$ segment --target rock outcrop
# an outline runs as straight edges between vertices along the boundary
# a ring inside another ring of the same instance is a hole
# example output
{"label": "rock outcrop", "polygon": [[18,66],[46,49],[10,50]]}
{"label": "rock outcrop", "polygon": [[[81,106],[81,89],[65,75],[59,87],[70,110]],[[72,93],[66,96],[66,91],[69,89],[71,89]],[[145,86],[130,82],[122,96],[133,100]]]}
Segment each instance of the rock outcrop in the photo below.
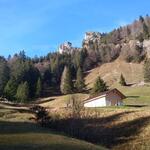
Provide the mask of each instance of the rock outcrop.
{"label": "rock outcrop", "polygon": [[75,51],[81,50],[79,49],[81,48],[74,47],[73,48],[72,43],[68,42],[64,42],[66,43],[61,44],[58,49],[58,52],[61,54],[66,53],[70,54],[74,52]]}

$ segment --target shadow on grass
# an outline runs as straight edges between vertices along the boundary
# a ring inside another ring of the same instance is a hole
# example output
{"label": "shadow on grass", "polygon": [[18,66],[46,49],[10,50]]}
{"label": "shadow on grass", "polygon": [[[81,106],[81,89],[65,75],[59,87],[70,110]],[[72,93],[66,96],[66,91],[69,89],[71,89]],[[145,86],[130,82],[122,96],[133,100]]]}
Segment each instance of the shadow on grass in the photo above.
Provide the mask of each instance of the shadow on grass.
{"label": "shadow on grass", "polygon": [[101,148],[97,146],[90,146],[88,147],[85,143],[85,146],[81,145],[76,143],[76,144],[69,143],[65,142],[67,143],[57,144],[53,143],[47,144],[26,144],[22,145],[24,144],[13,145],[7,146],[9,145],[1,145],[0,143],[0,146],[1,150],[106,150],[105,148]]}
{"label": "shadow on grass", "polygon": [[137,83],[128,83],[126,86],[130,87],[136,84]]}
{"label": "shadow on grass", "polygon": [[[77,126],[73,126],[76,129],[80,123],[84,123],[85,126],[91,125],[98,124],[102,126],[104,125],[102,124],[107,124],[116,120],[120,117],[125,114],[128,114],[133,112],[135,111],[129,111],[131,112],[126,112],[115,114],[115,115],[97,119],[72,119],[56,120],[51,123],[49,122],[50,123],[50,127],[53,127],[53,129],[57,129],[58,131],[60,130],[65,131],[67,128],[62,129],[63,126],[68,127],[65,125],[71,125],[73,123],[75,125],[76,125],[77,122]],[[31,133],[29,132],[37,133],[35,132],[39,133],[44,132],[43,128],[38,124],[30,122],[14,122],[4,121],[0,121],[0,134],[4,134],[25,133]],[[46,125],[49,126],[49,124]],[[62,124],[62,128],[61,126]]]}
{"label": "shadow on grass", "polygon": [[27,113],[34,114],[30,109],[16,108],[12,108],[14,107],[10,108],[0,107],[0,109],[3,109],[11,111],[15,111],[21,113]]}
{"label": "shadow on grass", "polygon": [[141,96],[126,96],[126,98],[139,98]]}
{"label": "shadow on grass", "polygon": [[147,107],[149,105],[126,105],[124,106],[137,108]]}
{"label": "shadow on grass", "polygon": [[134,120],[123,122],[124,123],[115,124],[112,122],[118,119],[122,116],[128,113],[132,113],[130,112],[123,112],[125,113],[120,113],[107,117],[103,118],[85,119],[65,119],[52,121],[52,119],[49,123],[48,126],[56,131],[58,131],[66,133],[68,135],[94,143],[99,144],[106,147],[111,148],[115,146],[119,145],[128,141],[134,139],[134,136],[138,135],[144,127],[146,127],[150,122],[150,117],[142,117]]}
{"label": "shadow on grass", "polygon": [[[77,141],[71,138],[68,138],[64,136],[60,137],[60,134],[53,132],[50,130],[46,128],[40,127],[41,126],[33,123],[25,122],[6,122],[0,121],[0,150],[46,150],[92,150],[100,150],[105,149],[98,146],[86,143],[82,141]],[[39,134],[40,132],[40,135],[37,135]]]}
{"label": "shadow on grass", "polygon": [[56,99],[53,98],[49,98],[51,99],[40,101],[36,101],[31,104],[41,104],[53,101],[54,100]]}
{"label": "shadow on grass", "polygon": [[[57,118],[54,120],[50,119],[45,125],[51,129],[52,129],[58,132],[64,133],[67,135],[90,142],[101,145],[108,148],[112,148],[113,147],[134,139],[134,137],[138,135],[142,130],[144,128],[150,123],[150,116],[148,117],[143,117],[133,120],[123,122],[116,124],[113,123],[121,117],[122,117],[127,114],[129,115],[134,111],[130,111],[126,112],[120,113],[106,117],[100,118],[87,118],[75,119],[71,118],[67,119],[57,119]],[[8,134],[35,133],[42,133],[49,134],[52,132],[49,130],[45,129],[34,123],[26,122],[8,122],[0,121],[0,135]]]}
{"label": "shadow on grass", "polygon": [[22,133],[43,133],[44,131],[40,125],[35,124],[37,123],[23,122],[14,122],[4,121],[0,121],[0,134],[7,134]]}

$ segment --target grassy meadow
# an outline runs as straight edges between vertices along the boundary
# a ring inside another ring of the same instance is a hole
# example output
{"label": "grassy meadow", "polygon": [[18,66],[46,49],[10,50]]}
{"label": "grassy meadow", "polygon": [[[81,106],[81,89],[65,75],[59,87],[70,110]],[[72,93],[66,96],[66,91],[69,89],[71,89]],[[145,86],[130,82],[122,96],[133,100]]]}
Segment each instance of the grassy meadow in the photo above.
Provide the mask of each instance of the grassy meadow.
{"label": "grassy meadow", "polygon": [[[144,86],[134,87],[126,86],[124,87],[117,84],[114,85],[109,88],[116,88],[120,90],[120,91],[128,98],[124,99],[124,105],[127,105],[126,108],[127,108],[128,104],[130,106],[150,106],[150,86]],[[44,107],[56,107],[54,108],[66,107],[67,104],[70,98],[70,95],[67,95],[63,96],[51,97],[50,96],[49,101],[39,104]],[[74,96],[81,100],[84,100],[88,98],[89,96],[89,94],[85,94],[79,93],[78,94],[74,94]],[[41,101],[42,103],[42,100]]]}
{"label": "grassy meadow", "polygon": [[130,87],[127,86],[127,87],[116,86],[121,92],[125,94],[127,98],[124,101],[125,105],[145,105],[150,106],[150,86],[146,86],[132,87],[128,86]]}
{"label": "grassy meadow", "polygon": [[[104,147],[109,149],[120,150],[126,150],[130,149],[137,150],[149,150],[150,148],[150,86],[128,87],[122,87],[118,85],[113,86],[117,88],[127,96],[127,97],[124,101],[125,106],[117,107],[110,107],[96,108],[86,109],[81,112],[81,119],[78,119],[72,122],[68,117],[70,111],[63,108],[67,105],[70,95],[62,96],[51,97],[39,100],[39,105],[50,109],[50,113],[48,114],[56,120],[49,125],[51,130],[41,127],[35,123],[33,119],[34,115],[28,111],[28,108],[24,107],[13,107],[0,104],[0,150],[18,150],[22,149],[27,150],[33,149],[37,150],[46,149],[57,150],[61,149],[68,150],[94,150],[105,149],[101,147]],[[80,94],[75,94],[76,97],[82,100],[86,99],[90,95],[78,93]],[[60,134],[57,133],[64,133]]]}
{"label": "grassy meadow", "polygon": [[53,132],[51,130],[43,128],[36,124],[32,119],[34,116],[33,114],[29,113],[27,109],[9,107],[0,104],[0,150],[40,150],[44,149],[45,150],[58,150],[62,149],[67,150],[101,150],[105,148],[79,140],[73,139],[75,138],[70,138],[66,136]]}
{"label": "grassy meadow", "polygon": [[[120,150],[118,149],[125,150],[131,149],[136,150],[150,150],[150,86],[140,86],[134,87],[128,86],[124,87],[117,85],[112,86],[112,88],[117,88],[128,97],[124,101],[125,106],[115,107],[110,107],[96,108],[86,109],[81,112],[81,119],[76,121],[73,127],[72,123],[67,117],[69,112],[63,109],[62,110],[62,106],[66,106],[66,104],[70,96],[71,95],[57,97],[52,101],[41,104],[42,106],[47,107],[52,106],[59,109],[55,109],[50,112],[50,115],[54,116],[59,118],[55,123],[51,125],[51,128],[58,131],[63,132],[69,135],[94,143],[101,145],[109,149]],[[78,97],[83,100],[90,96],[87,94],[74,94]],[[67,127],[64,126],[67,124]],[[75,134],[72,133],[75,132]]]}

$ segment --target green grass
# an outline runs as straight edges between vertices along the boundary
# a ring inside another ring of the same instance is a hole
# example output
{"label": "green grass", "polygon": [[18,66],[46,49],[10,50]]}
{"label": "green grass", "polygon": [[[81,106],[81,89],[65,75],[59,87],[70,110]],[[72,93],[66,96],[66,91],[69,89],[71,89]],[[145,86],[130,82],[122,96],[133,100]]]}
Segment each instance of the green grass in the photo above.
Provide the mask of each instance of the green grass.
{"label": "green grass", "polygon": [[[118,84],[115,84],[109,88],[116,88],[122,92],[127,98],[124,100],[124,104],[127,105],[146,105],[150,106],[150,86],[142,86],[136,87],[124,86],[126,87],[121,86]],[[52,98],[54,97],[50,97],[51,99],[55,99],[54,100],[40,104],[41,106],[46,107],[66,107],[67,103],[69,99],[70,95],[66,95],[64,96],[59,96]],[[85,94],[79,93],[81,94],[73,94],[77,97],[82,100],[84,100],[88,98],[89,96],[89,94]]]}
{"label": "green grass", "polygon": [[150,88],[149,86],[133,87],[125,87],[117,86],[118,89],[128,97],[124,100],[124,101],[126,105],[146,105],[150,106]]}
{"label": "green grass", "polygon": [[35,123],[30,121],[29,120],[30,117],[33,117],[33,115],[26,112],[10,109],[5,108],[1,108],[0,111],[0,150],[100,150],[105,148],[103,148],[99,146],[97,146],[93,144],[65,136],[51,131],[51,130],[44,128],[41,127]]}
{"label": "green grass", "polygon": [[[42,128],[29,120],[33,115],[23,111],[20,112],[12,108],[3,108],[2,109],[0,105],[0,150],[21,150],[19,149],[28,150],[43,150],[41,149],[50,150],[61,150],[59,149],[66,150],[93,150],[104,149],[96,145],[90,144],[86,142],[68,137],[64,136],[64,135],[53,132],[47,129]],[[150,106],[150,87],[146,86],[138,87],[122,87],[118,85],[113,86],[118,89],[128,97],[124,101],[125,105],[138,105],[136,106],[146,105]],[[150,112],[148,111],[149,107],[136,108],[136,107],[123,106],[121,107],[111,107],[97,108],[96,110],[101,117],[123,112],[130,111],[136,111],[132,114],[127,114],[120,118],[119,121],[128,122],[132,119],[135,119],[140,116],[140,117],[149,116]],[[137,149],[137,147],[134,148],[133,145],[137,145],[141,148],[140,146],[145,144],[144,148],[149,147],[150,143],[149,131],[150,127],[149,128],[149,124],[139,135],[134,142],[130,141],[121,145],[118,145],[115,149],[126,148],[133,147],[133,149]],[[49,102],[41,105],[48,107],[62,106],[66,105],[67,100],[69,96],[63,96],[59,97],[55,97],[57,98],[53,101]],[[80,94],[83,98],[83,99],[89,95]],[[112,122],[112,124],[117,124],[121,122]],[[89,113],[92,114],[92,113],[89,109]],[[95,109],[94,112],[95,114]]]}

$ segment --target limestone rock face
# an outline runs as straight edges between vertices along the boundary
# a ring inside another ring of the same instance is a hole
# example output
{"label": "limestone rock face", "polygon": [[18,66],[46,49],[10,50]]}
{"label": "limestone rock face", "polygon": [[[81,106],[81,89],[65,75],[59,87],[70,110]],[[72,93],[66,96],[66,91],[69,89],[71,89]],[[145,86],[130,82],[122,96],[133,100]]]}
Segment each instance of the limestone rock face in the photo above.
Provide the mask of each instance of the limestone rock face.
{"label": "limestone rock face", "polygon": [[73,47],[72,44],[73,43],[67,42],[64,43],[59,46],[58,51],[60,54],[64,53],[68,53],[69,54],[74,52],[75,51],[80,50],[80,48]]}
{"label": "limestone rock face", "polygon": [[91,40],[100,39],[101,38],[101,34],[98,32],[87,32],[86,31],[84,40],[86,41],[87,40]]}
{"label": "limestone rock face", "polygon": [[86,31],[85,36],[83,40],[83,48],[89,49],[93,49],[93,45],[95,42],[95,45],[100,45],[101,43],[101,37],[102,37],[101,33],[97,32],[87,32]]}
{"label": "limestone rock face", "polygon": [[72,48],[72,43],[68,42],[66,42],[60,45],[58,50],[60,54],[61,53],[62,55],[63,52],[67,52],[68,53]]}

